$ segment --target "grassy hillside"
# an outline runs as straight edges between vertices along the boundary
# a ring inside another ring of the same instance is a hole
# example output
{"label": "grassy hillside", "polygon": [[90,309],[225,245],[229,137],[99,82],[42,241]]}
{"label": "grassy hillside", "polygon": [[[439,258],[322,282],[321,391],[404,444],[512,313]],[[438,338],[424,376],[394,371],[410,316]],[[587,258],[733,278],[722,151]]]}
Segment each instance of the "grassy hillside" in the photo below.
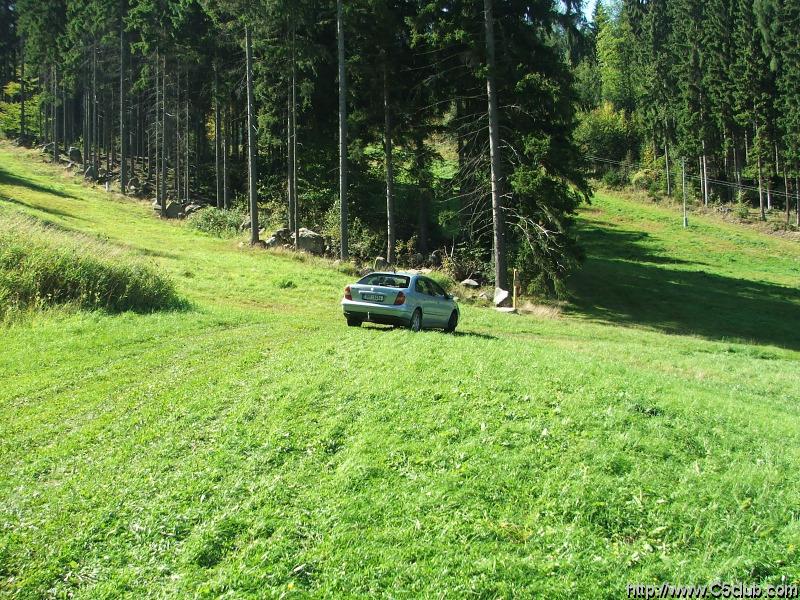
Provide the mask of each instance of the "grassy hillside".
{"label": "grassy hillside", "polygon": [[459,597],[622,597],[627,582],[702,582],[714,578],[765,582],[800,581],[800,252],[794,243],[699,219],[688,232],[670,210],[601,195],[582,215],[582,236],[590,257],[572,284],[576,298],[558,317],[513,316],[465,306],[459,335],[345,326],[337,303],[348,277],[322,262],[254,251],[152,217],[150,207],[85,187],[0,144],[0,211],[23,212],[108,241],[169,273],[191,310],[145,314],[56,310],[35,314],[0,330],[0,594],[16,597],[230,597],[367,595]]}

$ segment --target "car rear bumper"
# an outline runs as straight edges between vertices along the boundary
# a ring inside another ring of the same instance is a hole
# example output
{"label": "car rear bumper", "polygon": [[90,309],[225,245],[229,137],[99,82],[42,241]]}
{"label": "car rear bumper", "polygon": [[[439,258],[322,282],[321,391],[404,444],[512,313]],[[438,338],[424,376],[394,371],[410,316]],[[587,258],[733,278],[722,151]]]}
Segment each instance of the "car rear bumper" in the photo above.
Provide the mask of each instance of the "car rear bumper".
{"label": "car rear bumper", "polygon": [[345,317],[355,318],[370,322],[382,324],[401,325],[408,325],[413,313],[413,307],[406,304],[397,306],[391,305],[380,305],[372,303],[346,300],[342,300],[342,306]]}

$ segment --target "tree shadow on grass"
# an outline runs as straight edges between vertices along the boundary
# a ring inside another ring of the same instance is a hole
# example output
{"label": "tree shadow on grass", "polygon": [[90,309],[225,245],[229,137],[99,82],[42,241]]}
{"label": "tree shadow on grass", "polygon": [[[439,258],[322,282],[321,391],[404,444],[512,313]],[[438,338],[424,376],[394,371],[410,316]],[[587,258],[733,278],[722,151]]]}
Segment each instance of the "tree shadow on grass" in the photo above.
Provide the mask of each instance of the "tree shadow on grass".
{"label": "tree shadow on grass", "polygon": [[78,197],[63,191],[51,188],[37,183],[33,180],[15,175],[0,167],[0,184],[13,185],[13,186],[26,187],[37,192],[55,195],[63,198],[78,199]]}
{"label": "tree shadow on grass", "polygon": [[49,215],[78,220],[86,220],[83,218],[55,208],[42,206],[37,204],[27,203],[11,198],[3,196],[0,196],[0,202],[6,202],[20,206],[29,209],[43,212]]}
{"label": "tree shadow on grass", "polygon": [[[654,254],[645,245],[649,234],[588,226],[582,228],[581,235],[588,257],[580,272],[571,278],[572,305],[567,311],[582,314],[601,321],[642,326],[672,334],[696,335],[715,340],[734,340],[772,345],[800,351],[800,290],[769,283],[707,273],[700,269],[690,270],[692,265],[701,266],[705,263],[676,260]],[[685,268],[669,268],[678,264]]]}

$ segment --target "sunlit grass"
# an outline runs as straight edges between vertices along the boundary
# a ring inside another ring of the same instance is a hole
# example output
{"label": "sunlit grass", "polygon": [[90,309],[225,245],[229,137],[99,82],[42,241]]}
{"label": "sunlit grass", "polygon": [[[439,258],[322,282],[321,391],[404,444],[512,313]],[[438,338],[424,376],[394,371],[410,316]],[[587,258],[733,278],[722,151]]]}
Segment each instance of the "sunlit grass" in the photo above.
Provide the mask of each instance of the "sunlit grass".
{"label": "sunlit grass", "polygon": [[800,454],[797,248],[781,240],[699,218],[685,233],[671,211],[602,195],[582,216],[583,238],[590,254],[584,271],[571,282],[574,300],[562,310],[519,317],[468,306],[463,309],[460,336],[345,325],[337,302],[350,277],[323,260],[252,250],[155,218],[149,206],[91,190],[0,144],[0,210],[24,212],[97,237],[156,266],[175,279],[178,293],[192,302],[192,310],[168,313],[44,312],[0,329],[0,593],[18,597],[278,597],[282,595],[440,597],[622,597],[627,582],[734,580],[773,582],[800,579]]}

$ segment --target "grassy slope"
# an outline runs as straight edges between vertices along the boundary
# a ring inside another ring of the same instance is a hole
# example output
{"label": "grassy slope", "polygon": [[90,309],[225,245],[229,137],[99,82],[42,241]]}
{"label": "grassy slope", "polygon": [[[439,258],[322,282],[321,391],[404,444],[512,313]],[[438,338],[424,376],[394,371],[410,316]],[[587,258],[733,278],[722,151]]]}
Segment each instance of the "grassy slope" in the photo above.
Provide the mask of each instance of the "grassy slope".
{"label": "grassy slope", "polygon": [[800,343],[800,253],[795,245],[732,226],[697,220],[685,233],[673,212],[604,196],[584,212],[582,228],[591,259],[573,283],[577,299],[563,319],[518,317],[466,306],[460,336],[344,326],[337,303],[347,277],[321,264],[247,250],[153,218],[148,208],[53,177],[51,169],[0,144],[0,210],[21,210],[109,240],[150,258],[173,276],[194,307],[191,311],[148,315],[52,312],[0,330],[0,592],[23,597],[76,594],[86,597],[221,596],[388,594],[498,597],[531,592],[548,596],[621,597],[626,582],[660,580],[695,582],[717,577],[761,581],[800,580]]}

